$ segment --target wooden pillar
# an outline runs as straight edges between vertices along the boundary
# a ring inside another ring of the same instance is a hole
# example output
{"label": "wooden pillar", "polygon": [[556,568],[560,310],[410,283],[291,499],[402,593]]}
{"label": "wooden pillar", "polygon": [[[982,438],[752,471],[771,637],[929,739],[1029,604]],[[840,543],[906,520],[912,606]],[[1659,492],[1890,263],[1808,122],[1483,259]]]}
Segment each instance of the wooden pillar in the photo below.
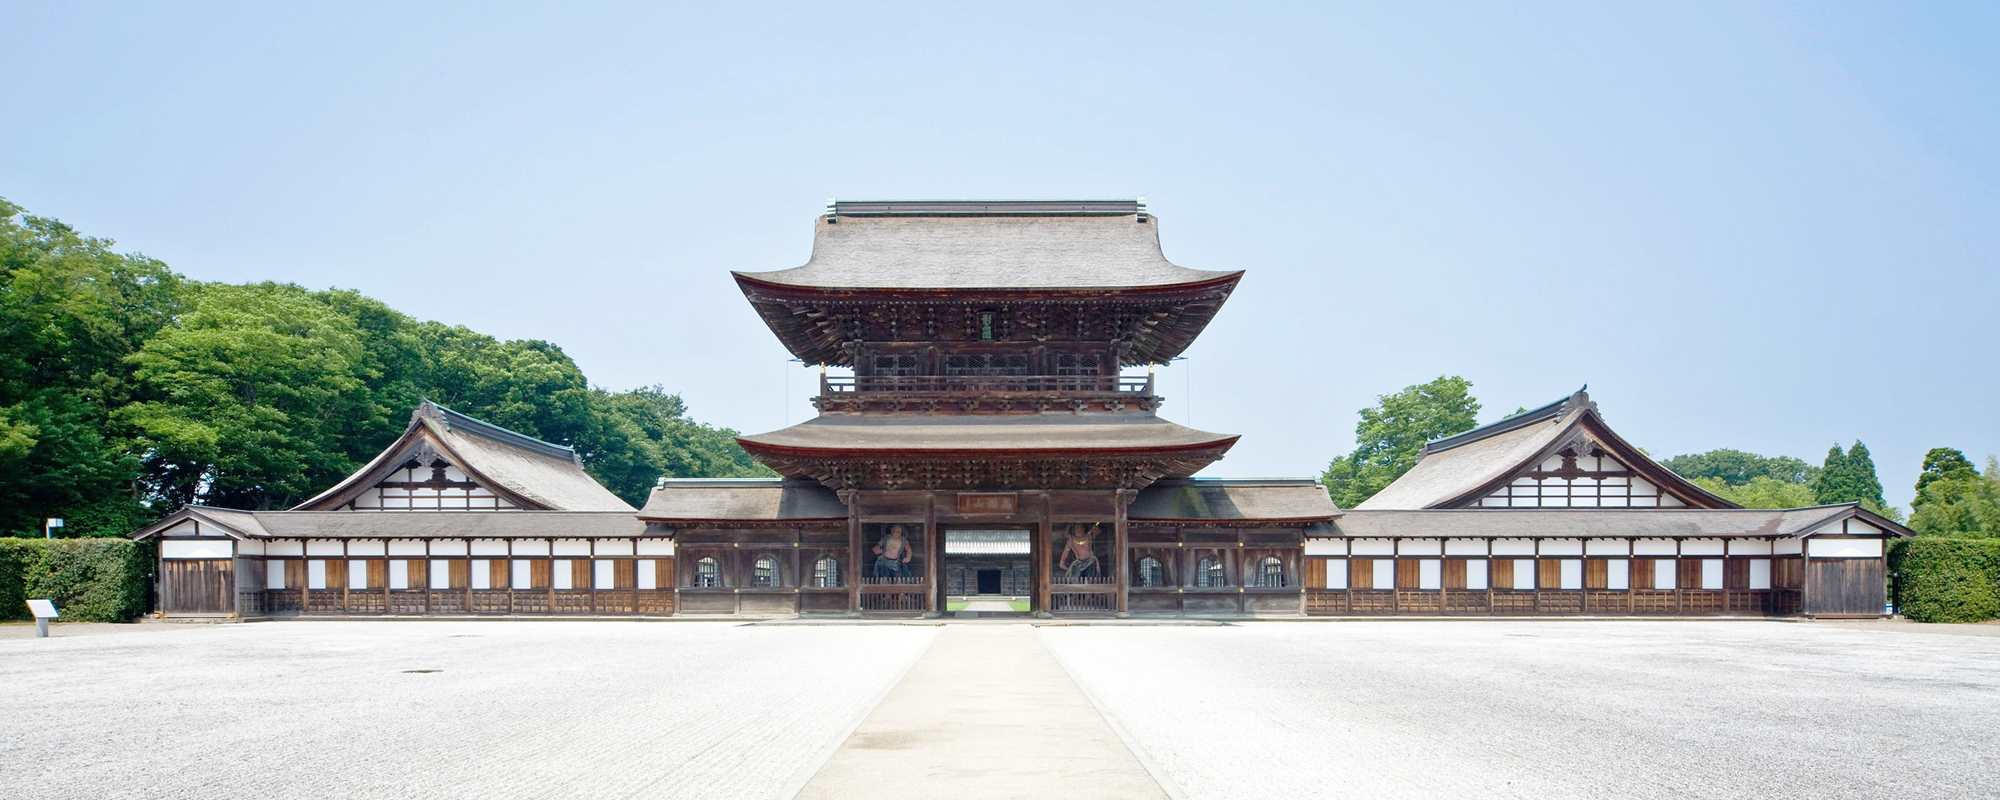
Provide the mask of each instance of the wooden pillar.
{"label": "wooden pillar", "polygon": [[424,592],[424,613],[428,615],[434,612],[431,600],[431,596],[433,589],[431,577],[432,572],[431,559],[431,539],[425,538],[424,543]]}
{"label": "wooden pillar", "polygon": [[341,605],[340,611],[344,613],[348,611],[348,601],[351,590],[351,569],[349,565],[350,557],[348,540],[342,538],[342,564],[341,569],[345,572],[342,576]]}
{"label": "wooden pillar", "polygon": [[850,598],[850,613],[857,614],[861,611],[861,589],[862,533],[858,505],[858,492],[851,490],[844,490],[839,493],[840,500],[847,506],[848,520],[849,557],[846,561],[845,569]]}
{"label": "wooden pillar", "polygon": [[1036,539],[1031,548],[1031,555],[1035,560],[1032,573],[1033,587],[1035,598],[1035,612],[1044,616],[1051,614],[1052,594],[1051,590],[1053,554],[1050,549],[1052,545],[1052,499],[1047,492],[1042,492],[1039,520],[1036,526]]}
{"label": "wooden pillar", "polygon": [[926,545],[926,612],[937,613],[944,611],[940,593],[942,587],[940,579],[942,544],[942,535],[937,529],[937,493],[927,494],[924,526]]}
{"label": "wooden pillar", "polygon": [[1128,545],[1129,534],[1128,517],[1128,507],[1136,497],[1137,489],[1118,489],[1115,500],[1114,536],[1113,555],[1115,562],[1116,591],[1114,611],[1121,616],[1128,614],[1129,588],[1130,584],[1128,564],[1129,560]]}
{"label": "wooden pillar", "polygon": [[[513,576],[513,553],[512,549],[513,539],[506,540],[507,548],[507,559],[506,568],[503,572],[507,578],[506,583],[508,601],[507,612],[510,616],[515,614]],[[553,552],[553,540],[550,540],[551,552]]]}

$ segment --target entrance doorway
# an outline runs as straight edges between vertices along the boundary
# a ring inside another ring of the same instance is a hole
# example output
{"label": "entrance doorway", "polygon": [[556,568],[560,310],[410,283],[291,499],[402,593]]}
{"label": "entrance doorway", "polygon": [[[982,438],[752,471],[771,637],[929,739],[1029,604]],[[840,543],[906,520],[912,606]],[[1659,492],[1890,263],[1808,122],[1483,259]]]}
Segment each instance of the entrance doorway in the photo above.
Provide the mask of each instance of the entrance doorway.
{"label": "entrance doorway", "polygon": [[944,610],[956,616],[979,616],[1028,613],[1032,610],[1032,589],[1031,532],[1025,529],[966,528],[960,529],[945,528],[943,570],[940,574]]}

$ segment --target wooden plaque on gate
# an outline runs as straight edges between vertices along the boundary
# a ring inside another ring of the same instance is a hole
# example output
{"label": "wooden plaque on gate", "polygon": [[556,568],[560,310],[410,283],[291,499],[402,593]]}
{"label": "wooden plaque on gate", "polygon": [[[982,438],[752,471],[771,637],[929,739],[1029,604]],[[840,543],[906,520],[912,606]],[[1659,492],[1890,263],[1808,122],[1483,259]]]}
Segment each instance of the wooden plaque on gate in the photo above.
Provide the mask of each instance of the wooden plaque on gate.
{"label": "wooden plaque on gate", "polygon": [[956,495],[956,508],[959,514],[1015,514],[1018,508],[1018,493],[961,493]]}

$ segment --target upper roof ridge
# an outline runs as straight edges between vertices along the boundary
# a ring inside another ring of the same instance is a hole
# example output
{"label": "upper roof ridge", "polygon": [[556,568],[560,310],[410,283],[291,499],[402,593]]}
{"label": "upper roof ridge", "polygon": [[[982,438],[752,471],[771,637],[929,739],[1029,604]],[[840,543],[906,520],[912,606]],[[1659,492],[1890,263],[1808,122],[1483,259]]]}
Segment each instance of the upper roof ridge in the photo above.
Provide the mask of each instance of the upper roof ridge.
{"label": "upper roof ridge", "polygon": [[422,401],[412,414],[412,422],[420,418],[428,418],[443,425],[449,430],[476,435],[502,443],[574,462],[579,460],[573,448],[546,441],[467,415],[427,399]]}
{"label": "upper roof ridge", "polygon": [[1521,412],[1473,429],[1427,442],[1422,451],[1427,454],[1444,451],[1543,421],[1562,418],[1571,411],[1581,409],[1596,410],[1596,404],[1589,398],[1586,384],[1570,395],[1538,408]]}
{"label": "upper roof ridge", "polygon": [[1144,198],[1131,199],[1081,199],[1065,200],[1043,199],[979,200],[971,199],[941,200],[870,200],[854,201],[828,200],[825,215],[830,222],[844,216],[1022,216],[1135,215],[1143,218],[1147,216]]}

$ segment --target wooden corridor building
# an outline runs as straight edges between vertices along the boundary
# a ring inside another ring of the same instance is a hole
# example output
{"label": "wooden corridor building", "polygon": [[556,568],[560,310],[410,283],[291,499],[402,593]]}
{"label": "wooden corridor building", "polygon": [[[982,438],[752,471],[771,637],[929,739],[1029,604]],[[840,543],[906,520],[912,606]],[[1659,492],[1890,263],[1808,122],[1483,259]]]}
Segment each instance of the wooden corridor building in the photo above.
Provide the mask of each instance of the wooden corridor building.
{"label": "wooden corridor building", "polygon": [[[1356,509],[1338,510],[1314,479],[1224,480],[1196,477],[1238,439],[1164,420],[1151,369],[1180,355],[1216,315],[1244,273],[1190,269],[1168,262],[1159,246],[1157,218],[1135,201],[833,203],[816,219],[812,259],[795,269],[733,274],[747,301],[793,356],[824,367],[812,420],[738,441],[779,479],[665,479],[636,510],[590,479],[572,451],[425,402],[381,455],[317,497],[283,512],[186,507],[134,536],[159,541],[158,597],[166,615],[923,615],[944,613],[947,593],[1025,593],[1033,613],[1048,615],[1557,614],[1882,614],[1884,539],[1910,532],[1854,505],[1770,511],[1740,509],[1678,477],[1614,434],[1585,393],[1429,445],[1413,470]],[[952,555],[976,553],[987,561],[953,572]]]}

